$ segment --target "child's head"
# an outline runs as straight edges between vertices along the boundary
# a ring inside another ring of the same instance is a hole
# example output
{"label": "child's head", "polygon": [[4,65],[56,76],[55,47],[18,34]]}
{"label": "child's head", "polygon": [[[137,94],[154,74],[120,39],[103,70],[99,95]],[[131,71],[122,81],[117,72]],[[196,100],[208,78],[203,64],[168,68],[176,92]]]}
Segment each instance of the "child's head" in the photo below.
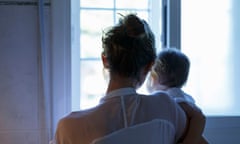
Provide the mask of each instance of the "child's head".
{"label": "child's head", "polygon": [[160,85],[168,88],[171,87],[176,87],[180,88],[186,83],[188,76],[190,66],[190,62],[187,56],[179,50],[178,49],[170,48],[165,48],[159,53],[155,62],[155,63],[152,68],[151,75],[154,84],[156,84],[156,83]]}

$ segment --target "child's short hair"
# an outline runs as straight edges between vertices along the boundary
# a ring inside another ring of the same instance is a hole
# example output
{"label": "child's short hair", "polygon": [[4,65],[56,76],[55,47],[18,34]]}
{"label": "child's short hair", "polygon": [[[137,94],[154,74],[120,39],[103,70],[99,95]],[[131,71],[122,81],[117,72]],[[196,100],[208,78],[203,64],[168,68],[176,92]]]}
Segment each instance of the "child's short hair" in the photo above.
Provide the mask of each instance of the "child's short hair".
{"label": "child's short hair", "polygon": [[190,65],[190,62],[187,56],[179,50],[174,48],[166,48],[162,50],[158,55],[154,65],[153,64],[152,74],[159,79],[158,80],[159,84],[164,85],[170,87],[177,87],[181,88],[186,82],[188,77]]}

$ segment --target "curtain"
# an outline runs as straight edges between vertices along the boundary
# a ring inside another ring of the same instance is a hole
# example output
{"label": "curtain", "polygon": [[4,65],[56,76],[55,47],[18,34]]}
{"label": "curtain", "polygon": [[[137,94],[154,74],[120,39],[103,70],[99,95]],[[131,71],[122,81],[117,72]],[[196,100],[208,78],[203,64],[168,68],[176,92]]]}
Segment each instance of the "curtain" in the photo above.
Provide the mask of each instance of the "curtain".
{"label": "curtain", "polygon": [[39,27],[39,35],[40,47],[38,52],[39,54],[39,122],[40,142],[38,143],[44,144],[48,143],[53,136],[52,135],[52,125],[51,127],[52,119],[52,109],[51,104],[52,106],[51,93],[51,82],[50,75],[51,69],[50,54],[50,50],[46,42],[46,36],[47,38],[46,31],[47,26],[46,28],[47,21],[45,21],[44,1],[42,0],[38,0],[38,7]]}

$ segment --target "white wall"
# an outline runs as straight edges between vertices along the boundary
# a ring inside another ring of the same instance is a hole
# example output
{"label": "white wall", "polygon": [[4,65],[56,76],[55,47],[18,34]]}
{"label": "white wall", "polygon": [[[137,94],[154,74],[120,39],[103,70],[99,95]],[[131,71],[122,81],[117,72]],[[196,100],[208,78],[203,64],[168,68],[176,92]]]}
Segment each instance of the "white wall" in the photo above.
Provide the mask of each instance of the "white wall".
{"label": "white wall", "polygon": [[[47,127],[43,127],[42,123],[43,115],[43,98],[39,92],[40,88],[39,81],[39,49],[40,45],[39,36],[38,11],[38,7],[32,3],[33,5],[4,4],[0,5],[0,144],[44,144],[48,143]],[[49,6],[46,5],[45,16],[49,16]],[[47,45],[49,45],[49,41],[47,41]]]}

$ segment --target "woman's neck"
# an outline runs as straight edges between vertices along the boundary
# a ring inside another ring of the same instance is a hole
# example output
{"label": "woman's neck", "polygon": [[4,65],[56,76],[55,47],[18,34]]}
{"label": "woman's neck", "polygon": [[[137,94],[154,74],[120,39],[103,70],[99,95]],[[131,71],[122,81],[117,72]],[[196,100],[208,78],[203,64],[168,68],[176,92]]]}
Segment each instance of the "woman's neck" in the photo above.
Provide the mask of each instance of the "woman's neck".
{"label": "woman's neck", "polygon": [[118,76],[111,76],[108,86],[107,91],[108,94],[111,91],[122,88],[131,87],[135,89],[136,89],[137,85],[137,80],[133,79],[134,78],[129,78]]}

